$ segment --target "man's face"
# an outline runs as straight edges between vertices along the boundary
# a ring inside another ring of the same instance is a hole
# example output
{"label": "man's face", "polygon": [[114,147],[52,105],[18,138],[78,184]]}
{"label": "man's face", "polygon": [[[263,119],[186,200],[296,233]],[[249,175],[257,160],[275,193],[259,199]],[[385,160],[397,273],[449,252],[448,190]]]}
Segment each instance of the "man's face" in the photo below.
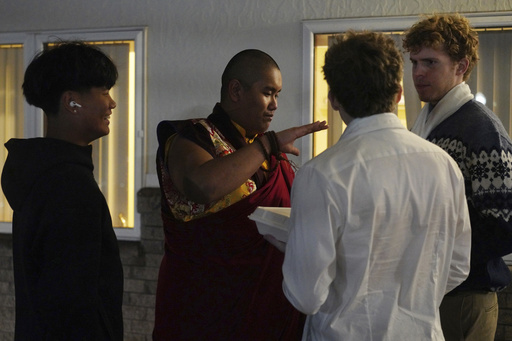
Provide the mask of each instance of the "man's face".
{"label": "man's face", "polygon": [[240,113],[237,118],[237,122],[246,130],[247,136],[252,136],[256,134],[263,133],[268,129],[273,118],[274,113],[278,106],[277,99],[282,87],[282,83],[281,72],[276,68],[271,68],[261,74],[260,80],[256,82],[249,88],[241,90],[240,105]]}
{"label": "man's face", "polygon": [[421,101],[430,103],[434,105],[438,103],[444,96],[448,92],[454,87],[463,81],[463,72],[460,71],[458,62],[454,62],[444,50],[422,47],[419,51],[410,53],[410,57],[413,67],[412,71],[414,84]]}
{"label": "man's face", "polygon": [[79,111],[82,127],[81,137],[83,134],[83,141],[87,144],[103,136],[107,135],[110,131],[109,127],[112,110],[116,107],[116,103],[112,98],[108,89],[101,87],[93,87],[89,92],[81,93],[77,101],[81,104]]}

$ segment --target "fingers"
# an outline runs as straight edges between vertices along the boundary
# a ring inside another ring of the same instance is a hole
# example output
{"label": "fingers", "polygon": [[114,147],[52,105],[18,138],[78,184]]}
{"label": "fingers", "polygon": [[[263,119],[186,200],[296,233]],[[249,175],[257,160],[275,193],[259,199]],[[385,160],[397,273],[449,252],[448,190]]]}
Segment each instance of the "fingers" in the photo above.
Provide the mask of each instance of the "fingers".
{"label": "fingers", "polygon": [[317,121],[315,122],[298,127],[297,127],[300,132],[300,137],[319,131],[324,130],[328,128],[326,121]]}
{"label": "fingers", "polygon": [[301,126],[291,128],[278,132],[277,135],[279,143],[280,150],[283,152],[292,154],[298,156],[299,154],[299,150],[293,144],[295,140],[309,134],[319,131],[324,130],[328,128],[326,121],[317,121],[312,123]]}
{"label": "fingers", "polygon": [[324,119],[324,121],[317,121],[310,124],[311,128],[311,133],[327,129],[328,127],[327,123]]}
{"label": "fingers", "polygon": [[321,121],[316,121],[318,122],[315,122],[287,129],[281,132],[285,133],[283,132],[288,132],[292,135],[294,135],[293,138],[296,139],[315,132],[323,130],[328,128],[328,127],[325,121],[319,122]]}

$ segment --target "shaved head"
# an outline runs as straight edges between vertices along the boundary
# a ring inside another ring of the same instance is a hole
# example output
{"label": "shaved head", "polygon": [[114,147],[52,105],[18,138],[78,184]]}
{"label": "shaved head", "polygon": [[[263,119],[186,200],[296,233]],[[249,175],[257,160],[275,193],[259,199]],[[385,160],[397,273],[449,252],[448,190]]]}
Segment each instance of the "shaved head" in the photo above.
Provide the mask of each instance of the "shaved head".
{"label": "shaved head", "polygon": [[227,65],[222,75],[221,100],[223,100],[227,94],[227,90],[229,82],[234,79],[238,80],[245,88],[249,88],[256,82],[261,79],[263,73],[268,70],[273,68],[280,69],[273,58],[266,53],[262,51],[254,49],[249,49],[240,52],[231,59]]}

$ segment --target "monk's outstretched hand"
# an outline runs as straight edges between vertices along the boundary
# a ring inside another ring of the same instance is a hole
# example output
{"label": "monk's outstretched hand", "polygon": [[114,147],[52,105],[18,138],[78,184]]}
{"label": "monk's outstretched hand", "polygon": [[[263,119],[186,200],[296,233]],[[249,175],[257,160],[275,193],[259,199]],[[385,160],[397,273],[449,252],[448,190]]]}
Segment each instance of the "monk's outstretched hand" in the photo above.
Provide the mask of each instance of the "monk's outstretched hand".
{"label": "monk's outstretched hand", "polygon": [[293,127],[276,133],[277,138],[279,143],[279,147],[281,152],[288,153],[299,156],[299,149],[294,146],[295,140],[309,134],[319,131],[324,130],[328,128],[326,121],[317,121],[312,123],[296,127]]}

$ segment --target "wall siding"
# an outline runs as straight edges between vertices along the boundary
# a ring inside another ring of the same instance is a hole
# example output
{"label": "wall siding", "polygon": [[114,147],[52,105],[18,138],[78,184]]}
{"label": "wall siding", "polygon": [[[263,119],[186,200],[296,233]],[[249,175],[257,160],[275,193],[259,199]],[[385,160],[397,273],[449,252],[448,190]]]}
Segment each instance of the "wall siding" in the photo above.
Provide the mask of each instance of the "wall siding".
{"label": "wall siding", "polygon": [[[193,0],[88,0],[45,0],[7,1],[0,1],[0,33],[51,30],[99,29],[115,27],[147,26],[147,99],[144,104],[147,108],[144,125],[145,153],[141,161],[147,165],[147,180],[145,187],[158,186],[154,164],[156,158],[157,142],[155,135],[157,124],[163,119],[183,119],[208,116],[219,97],[221,73],[229,60],[235,53],[247,48],[261,49],[271,55],[280,66],[283,76],[283,90],[279,100],[279,107],[272,123],[271,129],[277,131],[302,123],[303,80],[302,63],[302,21],[311,20],[419,15],[437,12],[459,12],[463,13],[512,11],[512,0],[363,0]],[[300,158],[290,155],[291,159],[300,165]],[[302,139],[295,144],[302,151]],[[114,111],[113,119],[120,112]]]}

